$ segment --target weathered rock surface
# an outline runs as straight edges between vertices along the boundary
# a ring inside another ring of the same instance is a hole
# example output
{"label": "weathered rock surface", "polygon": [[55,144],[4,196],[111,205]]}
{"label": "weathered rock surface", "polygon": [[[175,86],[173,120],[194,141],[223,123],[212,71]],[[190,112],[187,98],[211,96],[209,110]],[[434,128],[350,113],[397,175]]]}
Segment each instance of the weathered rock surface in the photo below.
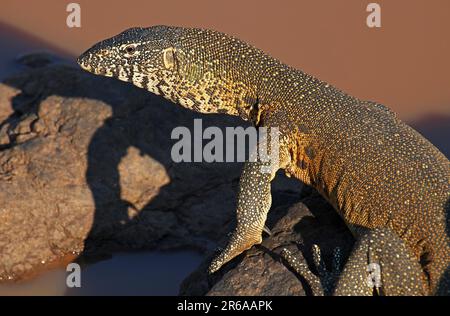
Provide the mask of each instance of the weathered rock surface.
{"label": "weathered rock surface", "polygon": [[192,130],[194,118],[202,118],[204,126],[247,126],[240,119],[222,115],[202,115],[191,112],[135,87],[113,80],[93,76],[73,67],[59,63],[51,55],[39,54],[21,57],[18,61],[29,69],[0,83],[0,281],[21,279],[71,254],[78,255],[80,261],[91,260],[119,250],[142,249],[167,250],[186,248],[195,249],[206,254],[205,261],[181,284],[180,295],[310,295],[311,291],[304,279],[291,271],[278,254],[286,246],[313,269],[311,254],[312,244],[319,244],[325,262],[329,262],[334,248],[340,246],[345,260],[353,244],[353,238],[334,210],[312,190],[301,193],[301,183],[279,174],[273,184],[273,206],[266,222],[273,234],[265,237],[262,245],[254,247],[223,267],[218,273],[208,277],[206,270],[217,245],[224,246],[235,223],[236,190],[242,163],[174,163],[171,158],[172,145],[171,132],[175,127],[186,126]]}
{"label": "weathered rock surface", "polygon": [[[333,251],[336,247],[340,247],[344,260],[348,256],[353,242],[353,238],[335,211],[320,197],[315,193],[302,199],[302,202],[291,204],[298,197],[294,194],[285,193],[282,203],[270,211],[267,223],[272,232],[272,236],[264,238],[263,243],[259,246],[254,247],[242,255],[236,260],[223,267],[216,275],[208,276],[206,270],[212,257],[207,258],[202,265],[187,278],[183,283],[180,290],[180,295],[242,295],[249,296],[256,295],[260,296],[271,295],[313,295],[307,281],[290,270],[280,255],[281,250],[286,247],[298,255],[298,259],[308,264],[313,273],[317,273],[313,264],[311,251],[313,244],[317,244],[321,249],[322,257],[326,263],[330,263]],[[225,243],[227,238],[222,238],[221,243]]]}
{"label": "weathered rock surface", "polygon": [[[233,227],[236,191],[242,163],[174,163],[171,158],[171,147],[177,141],[170,138],[173,128],[181,126],[192,128],[194,118],[203,118],[203,126],[238,126],[246,125],[239,119],[221,115],[201,115],[191,112],[135,87],[116,81],[94,76],[66,65],[33,62],[32,67],[0,84],[0,280],[19,279],[69,254],[79,254],[82,260],[119,250],[138,249],[156,249],[161,250],[187,248],[210,252]],[[299,200],[301,184],[281,175],[274,184],[274,205],[286,205],[284,199],[288,194],[292,204]]]}

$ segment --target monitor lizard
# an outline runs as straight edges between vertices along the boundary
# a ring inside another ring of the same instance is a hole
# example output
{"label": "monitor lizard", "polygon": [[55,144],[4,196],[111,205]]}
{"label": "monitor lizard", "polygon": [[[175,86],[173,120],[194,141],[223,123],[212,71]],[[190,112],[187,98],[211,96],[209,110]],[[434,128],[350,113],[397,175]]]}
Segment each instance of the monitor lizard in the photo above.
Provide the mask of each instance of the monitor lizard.
{"label": "monitor lizard", "polygon": [[[358,241],[339,279],[335,294],[371,295],[373,289],[366,283],[356,281],[366,279],[366,265],[380,264],[385,295],[418,294],[450,294],[449,264],[450,260],[449,215],[450,205],[450,163],[442,153],[416,131],[404,123],[388,108],[376,102],[360,100],[308,74],[287,65],[239,39],[213,30],[167,26],[154,26],[147,28],[132,28],[96,44],[78,58],[79,66],[94,74],[117,78],[164,97],[191,110],[203,113],[224,113],[241,117],[255,125],[278,129],[279,161],[269,171],[261,172],[267,162],[257,161],[245,163],[239,186],[237,208],[237,224],[226,247],[211,263],[209,272],[214,273],[223,265],[254,245],[261,243],[266,217],[271,205],[270,183],[279,169],[313,187],[336,209]],[[289,262],[296,264],[288,252],[283,253]]]}

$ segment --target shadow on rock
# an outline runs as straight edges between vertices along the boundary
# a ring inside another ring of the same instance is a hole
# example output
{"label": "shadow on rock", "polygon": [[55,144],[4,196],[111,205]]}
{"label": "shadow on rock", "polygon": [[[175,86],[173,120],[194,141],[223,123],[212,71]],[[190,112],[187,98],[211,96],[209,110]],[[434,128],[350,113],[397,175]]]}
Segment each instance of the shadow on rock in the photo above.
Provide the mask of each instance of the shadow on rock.
{"label": "shadow on rock", "polygon": [[[266,236],[260,246],[256,246],[241,255],[212,276],[208,276],[207,270],[211,257],[206,259],[197,270],[192,273],[183,283],[180,291],[180,295],[242,295],[246,296],[261,295],[312,295],[310,284],[301,276],[292,271],[280,255],[281,249],[286,248],[299,255],[298,259],[307,264],[312,273],[316,273],[312,263],[312,244],[318,244],[321,249],[324,261],[330,263],[333,250],[337,247],[341,248],[344,260],[348,255],[354,242],[351,234],[332,207],[327,203],[314,191],[302,193],[303,198],[298,202],[298,194],[294,193],[284,192],[283,203],[278,204],[269,213],[267,223],[272,232],[272,236]],[[226,243],[226,237],[221,241]]]}
{"label": "shadow on rock", "polygon": [[[66,65],[46,63],[7,79],[0,86],[0,199],[2,203],[0,233],[0,279],[21,279],[28,274],[70,254],[78,254],[78,262],[92,261],[120,250],[141,249],[169,250],[190,248],[205,252],[215,248],[216,243],[227,234],[234,224],[236,188],[242,166],[238,163],[174,163],[171,158],[171,149],[176,140],[170,139],[174,127],[185,126],[193,130],[193,118],[202,118],[204,128],[215,125],[221,128],[244,125],[240,119],[222,115],[202,115],[191,112],[135,87],[117,81],[95,76]],[[298,196],[302,185],[281,176],[274,184],[274,206],[283,199],[286,193],[293,192]]]}

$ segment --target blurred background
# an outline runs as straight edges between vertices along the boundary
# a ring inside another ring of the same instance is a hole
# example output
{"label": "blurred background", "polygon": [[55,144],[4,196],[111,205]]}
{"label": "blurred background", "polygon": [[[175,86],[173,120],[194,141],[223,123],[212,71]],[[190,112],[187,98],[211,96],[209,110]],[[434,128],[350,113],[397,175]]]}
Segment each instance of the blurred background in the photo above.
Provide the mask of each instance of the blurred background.
{"label": "blurred background", "polygon": [[[135,0],[119,1],[93,0],[66,1],[54,0],[27,1],[23,0],[2,0],[0,12],[1,54],[10,49],[24,41],[34,48],[54,47],[75,57],[96,42],[133,26],[147,26],[162,24],[210,28],[232,34],[261,48],[280,60],[316,76],[360,98],[373,100],[386,104],[406,120],[415,120],[431,114],[450,115],[450,35],[450,2],[446,0],[417,0],[375,1],[381,5],[382,15],[382,28],[370,28],[366,26],[367,4],[373,1],[357,0],[334,1],[324,0],[307,1],[293,0],[272,1],[250,0],[231,0],[223,1],[193,0],[189,1]],[[80,3],[81,9],[81,28],[68,28],[66,24],[66,5],[72,2]]]}
{"label": "blurred background", "polygon": [[[337,1],[323,0],[308,1],[298,0],[265,1],[257,0],[229,0],[225,1],[193,0],[188,1],[130,0],[125,1],[87,0],[70,1],[58,0],[27,1],[23,0],[0,0],[0,79],[18,70],[15,59],[22,54],[33,51],[50,51],[71,60],[95,43],[133,26],[148,26],[160,24],[208,28],[232,34],[260,48],[284,62],[326,81],[356,97],[383,103],[398,113],[399,117],[414,126],[446,154],[450,155],[450,40],[450,0],[380,0],[376,1],[354,0]],[[71,1],[81,5],[81,28],[69,28],[66,24],[66,7]],[[381,28],[369,28],[366,24],[367,15],[366,8],[371,1],[381,5]]]}

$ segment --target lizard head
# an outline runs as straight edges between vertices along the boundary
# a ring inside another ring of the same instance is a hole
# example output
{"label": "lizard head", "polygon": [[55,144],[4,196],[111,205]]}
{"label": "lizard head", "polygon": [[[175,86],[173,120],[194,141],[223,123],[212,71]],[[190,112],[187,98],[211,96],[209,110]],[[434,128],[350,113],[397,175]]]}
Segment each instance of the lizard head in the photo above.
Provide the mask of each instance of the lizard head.
{"label": "lizard head", "polygon": [[102,41],[96,44],[78,57],[77,63],[85,70],[95,74],[109,77],[113,77],[126,82],[130,82],[137,86],[147,89],[157,94],[161,94],[158,87],[163,75],[163,72],[167,73],[175,71],[174,49],[170,42],[171,35],[173,32],[173,28],[162,26],[157,26],[150,28],[131,28],[111,38]]}
{"label": "lizard head", "polygon": [[254,105],[256,98],[248,86],[248,80],[242,76],[236,80],[238,72],[250,63],[246,60],[242,60],[242,56],[246,57],[253,49],[248,45],[222,33],[208,30],[195,29],[167,26],[154,26],[147,28],[131,28],[113,37],[100,42],[96,44],[81,55],[77,61],[82,68],[94,74],[117,78],[164,97],[183,106],[199,112],[208,113],[226,113],[237,115],[242,112],[238,107],[245,105]]}

